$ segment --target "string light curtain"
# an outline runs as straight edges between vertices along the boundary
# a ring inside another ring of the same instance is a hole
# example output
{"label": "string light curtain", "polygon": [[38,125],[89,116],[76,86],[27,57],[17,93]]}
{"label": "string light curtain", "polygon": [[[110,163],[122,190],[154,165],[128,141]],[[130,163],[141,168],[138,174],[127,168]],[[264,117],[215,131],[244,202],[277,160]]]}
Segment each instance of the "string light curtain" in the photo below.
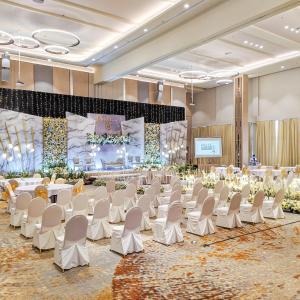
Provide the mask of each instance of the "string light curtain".
{"label": "string light curtain", "polygon": [[[192,144],[193,164],[201,164],[205,165],[209,163],[209,162],[213,164],[220,165],[227,165],[234,164],[234,126],[230,124],[224,125],[216,125],[204,127],[192,128]],[[199,137],[221,137],[222,141],[222,150],[223,154],[221,158],[200,158],[196,159],[194,156],[194,139]]]}

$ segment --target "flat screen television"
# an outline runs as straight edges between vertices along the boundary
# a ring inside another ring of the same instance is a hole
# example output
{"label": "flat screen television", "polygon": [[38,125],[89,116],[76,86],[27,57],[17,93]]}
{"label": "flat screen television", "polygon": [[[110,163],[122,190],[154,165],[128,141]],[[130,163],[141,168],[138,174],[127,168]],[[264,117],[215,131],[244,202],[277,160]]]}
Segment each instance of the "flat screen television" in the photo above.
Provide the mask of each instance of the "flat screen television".
{"label": "flat screen television", "polygon": [[219,137],[215,138],[195,138],[194,145],[195,143],[195,158],[205,158],[222,157],[222,139]]}

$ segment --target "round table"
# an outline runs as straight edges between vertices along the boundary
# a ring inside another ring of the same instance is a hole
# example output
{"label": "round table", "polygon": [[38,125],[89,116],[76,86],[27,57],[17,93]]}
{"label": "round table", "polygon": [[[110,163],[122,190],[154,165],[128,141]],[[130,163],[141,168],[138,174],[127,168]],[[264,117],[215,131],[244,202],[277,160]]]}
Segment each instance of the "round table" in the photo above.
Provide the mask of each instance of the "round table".
{"label": "round table", "polygon": [[[48,191],[48,197],[55,196],[57,195],[60,190],[71,190],[72,192],[73,186],[74,185],[66,184],[50,184],[47,186],[46,187]],[[16,195],[20,194],[24,192],[29,192],[34,198],[35,194],[35,188],[39,185],[27,185],[25,186],[21,186],[17,188],[16,189],[15,191]]]}
{"label": "round table", "polygon": [[[44,178],[35,178],[31,177],[33,178],[12,178],[15,180],[19,183],[20,186],[33,185],[37,185],[41,183],[43,179]],[[2,179],[4,180],[0,180],[0,186],[4,187],[8,182],[9,184],[9,179]]]}

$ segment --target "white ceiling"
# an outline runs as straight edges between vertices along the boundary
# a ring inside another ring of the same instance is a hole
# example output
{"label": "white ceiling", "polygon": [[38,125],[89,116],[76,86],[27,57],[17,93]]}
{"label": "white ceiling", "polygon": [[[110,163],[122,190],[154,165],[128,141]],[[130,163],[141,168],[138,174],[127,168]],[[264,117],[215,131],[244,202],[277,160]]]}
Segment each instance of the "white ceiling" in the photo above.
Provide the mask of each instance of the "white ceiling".
{"label": "white ceiling", "polygon": [[[249,75],[253,77],[283,70],[289,68],[300,66],[300,32],[298,34],[297,27],[300,31],[300,6],[242,29],[198,47],[152,65],[138,72],[140,76],[146,76],[154,78],[183,82],[178,75],[181,72],[191,70],[199,70],[209,72],[220,70],[235,70]],[[211,80],[202,82],[196,85],[205,88],[216,86],[216,80]],[[285,29],[288,24],[289,28]],[[249,43],[253,43],[252,47]]]}
{"label": "white ceiling", "polygon": [[[27,37],[31,37],[33,31],[45,28],[51,28],[69,31],[75,34],[80,38],[81,42],[78,46],[70,49],[70,53],[66,55],[50,55],[43,50],[43,45],[37,49],[28,50],[22,49],[21,55],[30,57],[41,58],[49,58],[66,63],[71,63],[85,65],[91,64],[92,58],[96,58],[100,53],[109,46],[113,47],[123,38],[135,31],[143,31],[144,27],[141,26],[164,12],[180,2],[181,0],[89,0],[82,1],[80,0],[45,0],[44,4],[39,4],[31,0],[0,0],[0,30],[5,31],[13,35],[22,35]],[[18,48],[12,44],[8,46],[0,46],[0,51],[8,51],[15,54]],[[56,39],[59,40],[59,36],[56,36],[52,43],[55,44]]]}

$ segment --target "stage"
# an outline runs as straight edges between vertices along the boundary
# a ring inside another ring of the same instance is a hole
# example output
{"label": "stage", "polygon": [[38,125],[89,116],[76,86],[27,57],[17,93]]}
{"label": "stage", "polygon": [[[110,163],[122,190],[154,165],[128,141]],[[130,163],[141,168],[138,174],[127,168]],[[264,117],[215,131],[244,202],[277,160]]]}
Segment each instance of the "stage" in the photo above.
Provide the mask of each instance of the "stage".
{"label": "stage", "polygon": [[103,179],[105,180],[114,179],[117,181],[126,181],[132,178],[140,177],[143,174],[135,169],[117,169],[115,170],[94,170],[86,171],[84,172],[85,176],[88,180]]}

